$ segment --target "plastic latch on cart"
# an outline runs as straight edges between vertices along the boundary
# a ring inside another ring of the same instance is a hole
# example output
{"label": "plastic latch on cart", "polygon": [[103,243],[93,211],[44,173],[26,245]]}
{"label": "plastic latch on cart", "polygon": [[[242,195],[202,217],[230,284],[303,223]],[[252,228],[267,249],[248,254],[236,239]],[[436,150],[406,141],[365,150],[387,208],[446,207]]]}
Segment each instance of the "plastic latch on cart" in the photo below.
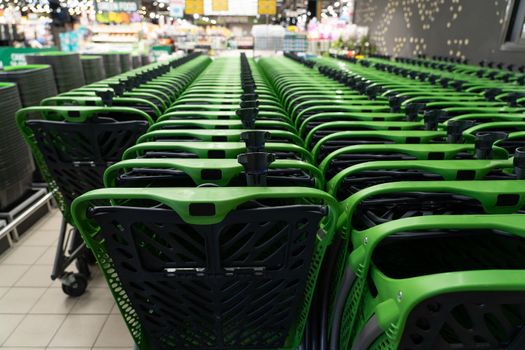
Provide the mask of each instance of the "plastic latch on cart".
{"label": "plastic latch on cart", "polygon": [[519,147],[515,150],[513,162],[514,167],[514,171],[518,180],[525,180],[525,147]]}
{"label": "plastic latch on cart", "polygon": [[497,141],[504,140],[508,137],[507,133],[503,132],[491,132],[489,133],[477,133],[475,140],[475,150],[477,159],[491,159],[492,155],[493,144]]}
{"label": "plastic latch on cart", "polygon": [[242,86],[243,91],[246,93],[254,93],[256,88],[256,87],[255,83],[243,83]]}
{"label": "plastic latch on cart", "polygon": [[428,110],[424,112],[424,124],[425,130],[433,130],[433,131],[437,130],[439,122],[440,119],[446,116],[446,112],[442,110],[436,109],[432,110]]}
{"label": "plastic latch on cart", "polygon": [[266,178],[268,171],[269,165],[275,160],[275,156],[271,153],[261,152],[254,152],[250,153],[245,153],[238,156],[238,161],[244,168],[245,173],[248,186],[266,186],[267,184]]}
{"label": "plastic latch on cart", "polygon": [[421,110],[423,110],[425,106],[423,103],[411,103],[405,106],[405,113],[407,121],[416,121]]}
{"label": "plastic latch on cart", "polygon": [[97,91],[95,92],[96,96],[100,97],[104,106],[110,107],[114,104],[113,103],[114,92],[110,90],[105,90],[103,91]]}
{"label": "plastic latch on cart", "polygon": [[247,131],[240,134],[240,139],[245,142],[246,146],[248,152],[263,152],[265,148],[265,142],[271,138],[271,133],[267,131],[253,130],[255,131]]}
{"label": "plastic latch on cart", "polygon": [[240,107],[243,108],[255,108],[259,106],[259,101],[255,100],[251,100],[249,101],[241,101],[240,103]]}
{"label": "plastic latch on cart", "polygon": [[376,86],[368,86],[366,89],[366,94],[370,100],[374,100],[382,91],[383,90],[380,86],[374,85]]}
{"label": "plastic latch on cart", "polygon": [[518,105],[517,100],[521,98],[525,97],[525,93],[515,92],[511,92],[513,93],[509,93],[506,97],[506,102],[512,107],[517,107]]}
{"label": "plastic latch on cart", "polygon": [[113,89],[115,97],[116,96],[121,96],[124,94],[125,90],[124,85],[121,83],[109,83],[108,85]]}
{"label": "plastic latch on cart", "polygon": [[247,129],[252,129],[255,127],[255,123],[258,115],[258,109],[256,108],[241,108],[236,111],[236,114],[240,119],[244,128]]}
{"label": "plastic latch on cart", "polygon": [[471,120],[450,120],[447,125],[447,142],[451,144],[462,143],[462,137],[463,131],[475,125],[475,122]]}
{"label": "plastic latch on cart", "polygon": [[401,112],[401,108],[402,104],[407,98],[402,96],[390,96],[389,99],[390,110],[392,113],[396,113]]}
{"label": "plastic latch on cart", "polygon": [[255,93],[246,93],[241,95],[241,101],[246,101],[257,100],[259,96]]}
{"label": "plastic latch on cart", "polygon": [[484,94],[483,94],[486,100],[491,101],[495,101],[495,97],[501,94],[502,92],[502,90],[498,88],[490,88],[486,90],[485,90]]}

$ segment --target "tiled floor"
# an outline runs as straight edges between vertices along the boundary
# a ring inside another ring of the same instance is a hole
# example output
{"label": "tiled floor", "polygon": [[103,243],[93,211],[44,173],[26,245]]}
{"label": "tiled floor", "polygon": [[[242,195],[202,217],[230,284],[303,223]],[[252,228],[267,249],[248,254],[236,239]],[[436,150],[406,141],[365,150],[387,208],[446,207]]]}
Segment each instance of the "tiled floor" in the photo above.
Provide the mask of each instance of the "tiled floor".
{"label": "tiled floor", "polygon": [[93,267],[93,276],[89,284],[87,292],[79,298],[68,297],[62,291],[59,281],[52,282],[50,277],[61,218],[60,212],[56,211],[45,217],[38,223],[11,249],[0,256],[0,348],[21,350],[30,349],[85,349],[109,350],[114,349],[132,349],[133,342],[103,278],[97,268]]}

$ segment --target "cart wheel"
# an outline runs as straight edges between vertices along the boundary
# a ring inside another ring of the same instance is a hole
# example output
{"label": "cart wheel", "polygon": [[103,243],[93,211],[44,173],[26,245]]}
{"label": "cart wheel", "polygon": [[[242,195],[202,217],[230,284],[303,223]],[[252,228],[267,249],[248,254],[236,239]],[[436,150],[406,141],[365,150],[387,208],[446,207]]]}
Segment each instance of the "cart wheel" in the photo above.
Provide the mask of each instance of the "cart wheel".
{"label": "cart wheel", "polygon": [[87,278],[83,275],[79,273],[75,273],[69,272],[63,280],[62,285],[62,289],[65,294],[74,297],[78,297],[82,295],[85,291],[88,283]]}
{"label": "cart wheel", "polygon": [[[91,275],[89,263],[87,257],[78,257],[75,262],[78,272],[87,278],[89,278]],[[86,252],[87,256],[88,252]]]}

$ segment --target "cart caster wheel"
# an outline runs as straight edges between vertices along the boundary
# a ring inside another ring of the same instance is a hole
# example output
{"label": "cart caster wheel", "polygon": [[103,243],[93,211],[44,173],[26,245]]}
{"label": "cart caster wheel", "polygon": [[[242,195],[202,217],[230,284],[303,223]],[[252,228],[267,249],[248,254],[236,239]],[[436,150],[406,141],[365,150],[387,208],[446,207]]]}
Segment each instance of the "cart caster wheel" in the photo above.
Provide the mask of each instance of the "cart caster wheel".
{"label": "cart caster wheel", "polygon": [[74,297],[78,297],[82,295],[86,291],[88,282],[86,277],[84,275],[77,273],[73,273],[69,272],[62,280],[62,289],[65,294]]}

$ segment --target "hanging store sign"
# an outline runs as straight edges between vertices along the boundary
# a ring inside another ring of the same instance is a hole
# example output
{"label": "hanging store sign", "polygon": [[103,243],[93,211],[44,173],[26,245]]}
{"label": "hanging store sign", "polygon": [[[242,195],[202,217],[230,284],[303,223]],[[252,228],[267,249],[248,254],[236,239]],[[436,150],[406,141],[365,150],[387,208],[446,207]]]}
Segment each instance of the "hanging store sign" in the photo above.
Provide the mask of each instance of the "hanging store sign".
{"label": "hanging store sign", "polygon": [[139,8],[139,1],[129,0],[115,0],[111,1],[95,1],[96,10],[102,12],[126,13],[130,13],[137,12]]}
{"label": "hanging store sign", "polygon": [[204,1],[202,0],[186,0],[185,3],[185,13],[190,15],[197,14],[201,15],[204,14]]}
{"label": "hanging store sign", "polygon": [[229,9],[229,1],[227,0],[212,0],[212,11],[228,11]]}
{"label": "hanging store sign", "polygon": [[140,17],[138,13],[140,6],[140,0],[99,0],[101,1],[94,1],[96,12],[97,10],[96,19],[98,23],[115,23],[120,24],[140,21]]}
{"label": "hanging store sign", "polygon": [[258,0],[258,14],[261,15],[276,15],[276,0]]}
{"label": "hanging store sign", "polygon": [[184,16],[185,2],[184,0],[171,0],[169,4],[169,9],[170,17],[175,18],[183,18]]}

